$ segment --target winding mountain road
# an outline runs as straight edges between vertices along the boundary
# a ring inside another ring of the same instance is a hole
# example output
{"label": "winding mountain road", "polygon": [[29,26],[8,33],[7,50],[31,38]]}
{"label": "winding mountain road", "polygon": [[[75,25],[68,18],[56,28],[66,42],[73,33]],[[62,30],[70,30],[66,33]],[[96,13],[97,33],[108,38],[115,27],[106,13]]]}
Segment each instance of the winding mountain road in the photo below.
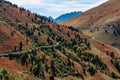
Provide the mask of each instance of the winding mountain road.
{"label": "winding mountain road", "polygon": [[55,47],[59,45],[59,43],[54,44],[56,45],[49,45],[43,46],[32,48],[27,49],[22,51],[12,52],[0,52],[0,56],[3,56],[11,54],[9,53],[13,54],[17,54],[21,53],[30,52],[33,50],[40,50],[42,48],[48,48]]}

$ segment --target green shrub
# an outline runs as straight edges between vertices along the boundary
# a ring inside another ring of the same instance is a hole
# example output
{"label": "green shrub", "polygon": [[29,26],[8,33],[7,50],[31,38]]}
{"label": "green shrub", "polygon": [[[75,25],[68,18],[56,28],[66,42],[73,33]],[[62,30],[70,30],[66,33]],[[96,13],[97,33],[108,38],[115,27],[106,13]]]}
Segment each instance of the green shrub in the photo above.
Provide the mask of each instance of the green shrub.
{"label": "green shrub", "polygon": [[96,73],[96,66],[95,66],[91,63],[90,62],[88,66],[88,70],[92,76],[93,75]]}
{"label": "green shrub", "polygon": [[0,80],[2,78],[4,80],[9,80],[8,72],[5,68],[1,68],[3,69],[0,69]]}
{"label": "green shrub", "polygon": [[115,79],[119,78],[113,71],[111,74],[111,77]]}
{"label": "green shrub", "polygon": [[2,72],[1,74],[0,72],[0,80],[2,80],[3,76]]}
{"label": "green shrub", "polygon": [[7,70],[3,68],[3,69],[0,70],[0,73],[4,74],[2,75],[7,75],[8,73],[8,71]]}
{"label": "green shrub", "polygon": [[52,74],[49,78],[50,80],[54,80],[54,76]]}
{"label": "green shrub", "polygon": [[111,61],[118,70],[120,73],[120,62],[117,60],[111,60]]}
{"label": "green shrub", "polygon": [[33,69],[32,69],[34,76],[38,76],[40,73],[40,71],[38,65],[33,66]]}

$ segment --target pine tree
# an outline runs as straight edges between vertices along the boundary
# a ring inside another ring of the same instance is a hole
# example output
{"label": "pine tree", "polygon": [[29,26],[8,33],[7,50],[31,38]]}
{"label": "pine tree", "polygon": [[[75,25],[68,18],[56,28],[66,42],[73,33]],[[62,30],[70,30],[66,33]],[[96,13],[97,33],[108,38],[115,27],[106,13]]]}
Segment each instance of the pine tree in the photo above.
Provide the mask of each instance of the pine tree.
{"label": "pine tree", "polygon": [[19,51],[22,51],[23,45],[22,40],[19,45]]}

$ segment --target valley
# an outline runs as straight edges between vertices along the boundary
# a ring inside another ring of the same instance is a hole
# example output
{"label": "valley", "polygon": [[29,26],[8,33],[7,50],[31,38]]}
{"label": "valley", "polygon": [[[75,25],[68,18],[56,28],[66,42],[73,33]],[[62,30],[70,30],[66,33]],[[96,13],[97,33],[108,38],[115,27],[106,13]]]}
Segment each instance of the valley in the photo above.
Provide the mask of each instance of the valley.
{"label": "valley", "polygon": [[61,24],[71,26],[72,26],[79,29],[80,31],[81,29],[84,33],[84,34],[94,37],[99,40],[107,44],[109,44],[115,47],[119,48],[120,40],[120,36],[119,31],[120,33],[119,29],[120,30],[119,26],[120,20],[119,21],[120,15],[120,11],[119,7],[120,3],[119,0],[108,0],[108,1],[100,5],[85,12],[84,13],[74,17],[65,21],[58,23]]}

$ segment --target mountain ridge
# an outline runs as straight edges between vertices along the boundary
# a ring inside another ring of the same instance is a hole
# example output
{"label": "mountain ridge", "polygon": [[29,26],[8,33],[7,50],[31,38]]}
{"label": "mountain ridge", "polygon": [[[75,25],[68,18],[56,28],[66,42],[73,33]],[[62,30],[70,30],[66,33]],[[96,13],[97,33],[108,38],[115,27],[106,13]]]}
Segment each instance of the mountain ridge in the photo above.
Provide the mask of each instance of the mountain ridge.
{"label": "mountain ridge", "polygon": [[[85,20],[90,19],[90,20],[93,20],[91,22],[94,21],[96,15],[97,17],[99,19],[100,16],[106,16],[102,14],[107,14],[110,13],[110,16],[112,12],[115,12],[116,11],[116,13],[117,13],[116,16],[117,16],[118,13],[117,12],[119,12],[119,8],[117,6],[119,6],[119,1],[117,0],[115,1],[114,0],[111,0],[106,2],[96,7],[88,10],[86,12],[84,12],[84,14],[81,14],[73,18],[72,18],[65,21],[61,22],[60,23],[65,25],[64,23],[66,23],[67,24],[67,21],[72,21],[72,19],[76,18],[78,21],[81,20],[81,22],[79,23],[79,25],[78,24],[75,25],[74,23],[73,25],[70,25],[70,23],[68,24],[69,26],[73,26],[77,28],[78,27],[79,29],[80,27],[85,27],[85,24],[84,25],[82,25],[84,22],[85,19],[84,19],[84,17],[88,18]],[[114,11],[112,7],[116,7],[116,8],[114,8]],[[113,5],[113,4],[116,4],[116,5]],[[109,12],[107,12],[108,10]],[[81,19],[79,19],[81,17]],[[118,4],[117,1],[118,1]],[[83,20],[82,17],[83,17]],[[76,23],[77,23],[77,20]],[[99,11],[97,12],[97,11]],[[100,14],[100,13],[102,13]],[[92,19],[92,18],[94,18]],[[107,15],[108,16],[108,15]],[[74,22],[74,21],[73,21]],[[87,23],[87,22],[86,22]],[[88,22],[89,23],[89,22]],[[71,23],[72,24],[72,23]],[[87,24],[86,25],[87,25]],[[92,26],[92,25],[91,25]]]}
{"label": "mountain ridge", "polygon": [[75,16],[82,13],[81,11],[73,11],[75,12],[67,13],[63,14],[58,17],[55,19],[53,20],[56,22],[60,22],[66,20]]}
{"label": "mountain ridge", "polygon": [[118,49],[120,45],[119,36],[119,27],[120,23],[119,25],[120,19],[120,1],[118,0],[110,0],[98,6],[87,11],[80,15],[76,16],[75,17],[62,22],[60,22],[60,24],[72,26],[81,30],[84,30],[84,33],[88,35],[92,36],[99,40],[101,40],[101,41],[109,44],[114,46],[114,44],[118,44]]}

